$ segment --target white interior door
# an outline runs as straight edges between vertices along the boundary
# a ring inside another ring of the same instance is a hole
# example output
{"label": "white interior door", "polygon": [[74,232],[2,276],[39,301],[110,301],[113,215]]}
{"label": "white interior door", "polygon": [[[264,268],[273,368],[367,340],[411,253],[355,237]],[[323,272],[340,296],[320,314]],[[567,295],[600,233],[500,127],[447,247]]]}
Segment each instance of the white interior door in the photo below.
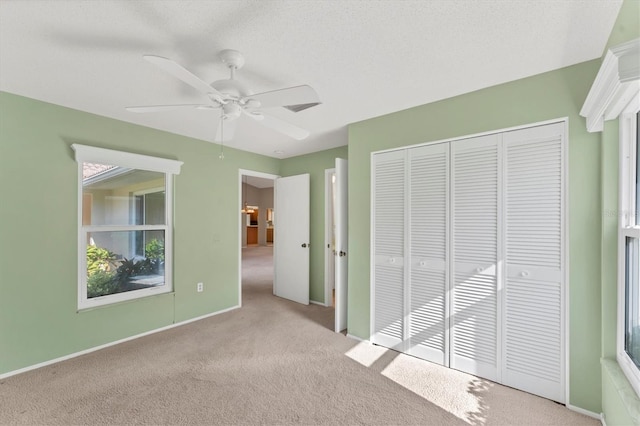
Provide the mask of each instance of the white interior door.
{"label": "white interior door", "polygon": [[563,146],[564,122],[549,125],[514,131],[505,133],[505,212],[506,256],[502,380],[504,384],[537,394],[564,403],[564,302],[563,235],[564,231]]}
{"label": "white interior door", "polygon": [[371,318],[371,342],[403,352],[405,340],[405,233],[405,151],[392,151],[372,156],[372,196],[373,200],[372,225],[374,239],[372,243],[373,254],[371,311],[375,313]]}
{"label": "white interior door", "polygon": [[498,310],[498,273],[497,262],[501,247],[499,242],[500,218],[500,135],[489,135],[455,142],[451,146],[451,181],[452,235],[452,282],[450,367],[499,382],[498,358],[499,325]]}
{"label": "white interior door", "polygon": [[310,181],[309,174],[300,175],[276,179],[275,184],[274,223],[276,231],[274,238],[274,295],[304,304],[309,304],[309,259],[310,195]]}
{"label": "white interior door", "polygon": [[407,216],[409,220],[407,233],[409,252],[408,325],[409,339],[407,353],[443,365],[448,365],[448,309],[447,305],[449,228],[449,143],[445,143],[409,149],[408,175],[409,179],[408,192],[409,211]]}
{"label": "white interior door", "polygon": [[348,164],[347,160],[336,158],[335,174],[336,178],[335,187],[335,200],[334,207],[335,211],[336,249],[335,276],[335,332],[339,332],[347,328],[347,290],[348,262],[347,258],[348,248],[348,182],[347,178],[348,170]]}

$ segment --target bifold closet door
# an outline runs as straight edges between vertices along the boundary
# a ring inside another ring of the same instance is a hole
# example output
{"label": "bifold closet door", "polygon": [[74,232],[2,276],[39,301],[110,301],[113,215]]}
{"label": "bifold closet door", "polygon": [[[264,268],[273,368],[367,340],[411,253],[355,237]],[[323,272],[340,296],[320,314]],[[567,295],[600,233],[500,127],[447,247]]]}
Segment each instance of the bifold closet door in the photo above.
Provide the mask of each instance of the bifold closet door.
{"label": "bifold closet door", "polygon": [[449,143],[442,143],[408,150],[409,178],[408,192],[409,214],[408,236],[409,242],[409,285],[406,304],[408,308],[408,340],[407,353],[443,365],[448,365],[447,307],[448,257],[448,234],[449,150]]}
{"label": "bifold closet door", "polygon": [[373,210],[372,215],[374,263],[372,273],[373,294],[372,307],[372,342],[390,348],[403,351],[405,340],[405,268],[404,262],[405,232],[405,166],[406,150],[377,154],[372,157],[372,184]]}
{"label": "bifold closet door", "polygon": [[372,324],[371,342],[564,403],[566,383],[565,276],[565,122],[372,155]]}
{"label": "bifold closet door", "polygon": [[511,386],[564,403],[564,293],[563,242],[564,226],[563,151],[564,123],[548,125],[504,133],[505,177],[505,249],[506,257],[503,360],[502,367],[502,383]]}
{"label": "bifold closet door", "polygon": [[452,257],[451,318],[451,349],[450,367],[499,382],[498,355],[498,323],[498,273],[497,262],[501,247],[499,242],[501,221],[500,198],[501,155],[500,148],[501,135],[491,135],[458,141],[451,144],[452,165],[451,176],[452,239],[451,244]]}

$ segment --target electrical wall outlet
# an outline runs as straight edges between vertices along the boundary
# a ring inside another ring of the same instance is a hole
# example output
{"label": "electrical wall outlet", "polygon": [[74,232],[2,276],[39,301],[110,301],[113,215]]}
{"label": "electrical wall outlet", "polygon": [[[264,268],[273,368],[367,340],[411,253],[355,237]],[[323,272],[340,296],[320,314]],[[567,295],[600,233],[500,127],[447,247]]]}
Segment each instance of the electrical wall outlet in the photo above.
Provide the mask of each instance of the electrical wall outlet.
{"label": "electrical wall outlet", "polygon": [[203,292],[203,284],[204,283],[201,282],[197,283],[197,292]]}

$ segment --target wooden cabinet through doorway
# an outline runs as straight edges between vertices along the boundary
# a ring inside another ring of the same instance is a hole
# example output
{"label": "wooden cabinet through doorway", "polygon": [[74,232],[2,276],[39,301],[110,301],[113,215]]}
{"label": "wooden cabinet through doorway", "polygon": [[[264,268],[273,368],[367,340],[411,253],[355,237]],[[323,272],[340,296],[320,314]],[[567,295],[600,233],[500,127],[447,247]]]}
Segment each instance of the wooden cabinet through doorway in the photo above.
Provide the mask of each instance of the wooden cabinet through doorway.
{"label": "wooden cabinet through doorway", "polygon": [[247,229],[247,245],[257,245],[258,243],[258,227],[256,226],[248,226]]}

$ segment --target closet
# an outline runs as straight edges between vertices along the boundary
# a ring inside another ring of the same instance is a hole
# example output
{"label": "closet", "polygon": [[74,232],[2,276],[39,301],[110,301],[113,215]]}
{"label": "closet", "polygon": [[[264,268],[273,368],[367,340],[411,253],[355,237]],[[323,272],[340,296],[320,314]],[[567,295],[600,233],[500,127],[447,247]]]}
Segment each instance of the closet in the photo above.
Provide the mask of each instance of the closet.
{"label": "closet", "polygon": [[372,256],[371,339],[374,343],[561,402],[565,400],[565,288],[564,205],[565,121],[521,129],[372,154]]}

